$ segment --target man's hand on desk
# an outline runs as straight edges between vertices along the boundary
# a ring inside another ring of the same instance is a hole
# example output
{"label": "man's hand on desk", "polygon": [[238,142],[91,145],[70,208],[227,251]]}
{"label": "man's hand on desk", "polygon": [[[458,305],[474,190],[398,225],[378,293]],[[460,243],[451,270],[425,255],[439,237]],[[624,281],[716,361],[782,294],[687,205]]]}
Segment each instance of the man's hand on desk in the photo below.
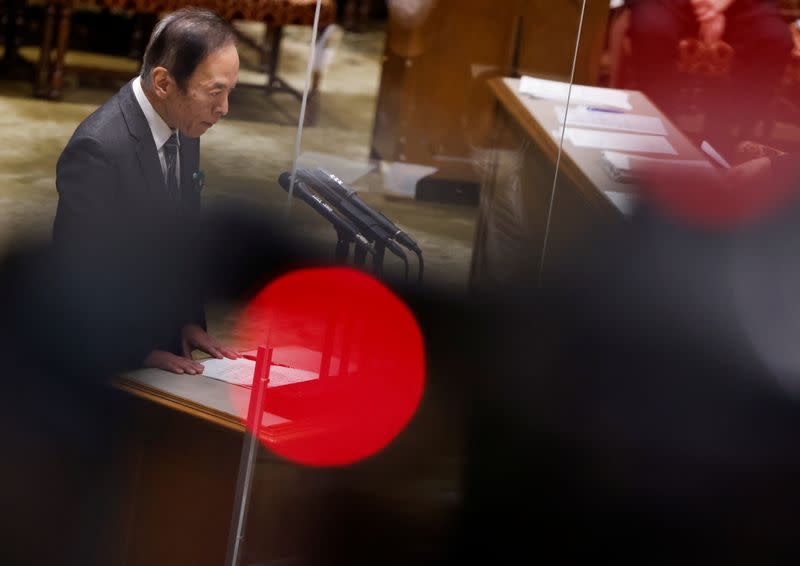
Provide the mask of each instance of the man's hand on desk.
{"label": "man's hand on desk", "polygon": [[186,374],[195,375],[202,374],[204,370],[204,365],[192,359],[191,354],[194,349],[199,349],[216,358],[222,358],[239,359],[239,355],[236,351],[222,344],[207,334],[199,325],[189,324],[182,327],[182,350],[184,355],[180,356],[163,350],[152,350],[144,360],[144,367],[161,369],[178,374]]}
{"label": "man's hand on desk", "polygon": [[204,367],[202,364],[194,361],[190,358],[179,356],[167,351],[159,350],[152,350],[144,360],[144,367],[161,369],[178,374],[182,374],[186,373],[191,375],[202,374]]}
{"label": "man's hand on desk", "polygon": [[182,329],[182,350],[185,357],[191,360],[191,354],[194,349],[198,349],[205,352],[211,356],[220,359],[224,357],[231,359],[238,359],[239,355],[236,351],[222,344],[206,332],[198,324],[187,324]]}

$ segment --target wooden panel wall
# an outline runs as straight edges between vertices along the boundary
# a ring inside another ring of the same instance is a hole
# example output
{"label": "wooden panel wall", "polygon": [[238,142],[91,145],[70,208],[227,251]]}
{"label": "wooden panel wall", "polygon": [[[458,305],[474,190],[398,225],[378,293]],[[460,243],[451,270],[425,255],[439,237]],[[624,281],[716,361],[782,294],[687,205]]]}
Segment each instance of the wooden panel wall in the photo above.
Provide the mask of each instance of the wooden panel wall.
{"label": "wooden panel wall", "polygon": [[522,31],[519,69],[521,74],[549,75],[556,80],[569,80],[578,34],[580,30],[580,40],[575,71],[575,82],[581,84],[596,84],[607,31],[609,4],[608,0],[586,0],[583,27],[579,30],[581,10],[583,6],[583,0],[528,0],[522,3]]}
{"label": "wooden panel wall", "polygon": [[[568,78],[574,52],[582,0],[434,0],[431,10],[422,21],[407,23],[390,18],[372,140],[372,156],[379,159],[429,165],[439,168],[441,178],[479,180],[481,152],[492,144],[494,100],[486,84],[488,78],[511,75],[517,65],[520,72]],[[608,14],[608,3],[604,0],[588,0],[582,36],[586,47],[580,50],[576,76],[583,82],[590,82],[597,74]]]}
{"label": "wooden panel wall", "polygon": [[373,151],[379,158],[460,169],[465,166],[458,160],[469,159],[469,145],[485,139],[489,113],[492,106],[491,94],[485,84],[485,77],[508,74],[511,69],[511,59],[519,0],[502,0],[495,2],[476,0],[439,0],[420,27],[411,30],[390,24],[374,128]]}

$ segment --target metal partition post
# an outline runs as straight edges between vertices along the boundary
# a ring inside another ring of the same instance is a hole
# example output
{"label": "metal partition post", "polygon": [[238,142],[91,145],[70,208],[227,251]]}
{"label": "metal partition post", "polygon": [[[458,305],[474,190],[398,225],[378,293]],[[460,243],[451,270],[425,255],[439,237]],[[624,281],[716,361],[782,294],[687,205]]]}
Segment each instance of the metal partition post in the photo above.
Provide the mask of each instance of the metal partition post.
{"label": "metal partition post", "polygon": [[238,475],[232,522],[226,559],[225,566],[239,566],[249,504],[257,448],[262,423],[265,397],[269,379],[273,348],[260,346],[258,350],[250,401],[248,409],[247,422]]}

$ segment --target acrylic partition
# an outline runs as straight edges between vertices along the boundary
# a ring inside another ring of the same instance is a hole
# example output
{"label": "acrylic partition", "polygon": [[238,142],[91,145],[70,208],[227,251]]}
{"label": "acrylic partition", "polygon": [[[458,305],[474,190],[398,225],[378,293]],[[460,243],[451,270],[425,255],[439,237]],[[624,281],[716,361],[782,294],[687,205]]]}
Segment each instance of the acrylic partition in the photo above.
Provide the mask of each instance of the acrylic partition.
{"label": "acrylic partition", "polygon": [[[566,104],[570,80],[595,81],[598,77],[609,9],[607,3],[503,0],[391,0],[385,3],[342,1],[336,24],[285,28],[279,75],[302,92],[272,96],[299,125],[289,145],[287,127],[271,165],[286,164],[267,173],[262,191],[283,199],[286,225],[318,251],[318,264],[351,266],[373,275],[411,305],[426,347],[425,393],[407,426],[382,449],[360,461],[338,466],[302,465],[276,453],[269,440],[250,461],[248,492],[242,496],[248,514],[238,516],[241,564],[258,564],[280,559],[309,563],[428,563],[458,556],[471,546],[462,529],[467,516],[463,502],[471,430],[466,421],[465,399],[478,366],[465,362],[481,345],[466,346],[470,329],[481,328],[470,307],[473,296],[499,300],[510,290],[538,286],[548,228],[551,204],[563,180],[557,175],[560,151],[556,108]],[[565,91],[541,99],[521,91],[522,77],[553,81]],[[575,53],[580,33],[595,40],[595,51]],[[316,198],[326,202],[351,228],[321,212]],[[334,358],[345,339],[335,332]],[[313,329],[304,328],[304,338],[315,336]]]}
{"label": "acrylic partition", "polygon": [[[562,454],[571,454],[565,475],[581,470],[559,518],[570,526],[569,509],[579,509],[580,524],[569,539],[583,542],[597,561],[602,554],[629,563],[648,562],[654,549],[666,564],[699,554],[735,563],[742,556],[797,555],[783,519],[796,505],[799,497],[787,470],[798,468],[792,447],[796,429],[793,418],[776,407],[796,405],[798,388],[797,330],[800,326],[795,290],[800,276],[797,259],[800,122],[798,3],[792,0],[679,1],[631,0],[611,3],[605,35],[593,29],[594,2],[586,2],[557,178],[552,194],[541,280],[561,301],[544,336],[557,359],[557,394],[524,371],[519,379],[538,383],[530,399],[548,399],[538,406],[549,430],[568,431],[558,444]],[[538,353],[528,340],[532,366]],[[545,102],[529,101],[535,113]],[[552,475],[551,493],[559,492]]]}

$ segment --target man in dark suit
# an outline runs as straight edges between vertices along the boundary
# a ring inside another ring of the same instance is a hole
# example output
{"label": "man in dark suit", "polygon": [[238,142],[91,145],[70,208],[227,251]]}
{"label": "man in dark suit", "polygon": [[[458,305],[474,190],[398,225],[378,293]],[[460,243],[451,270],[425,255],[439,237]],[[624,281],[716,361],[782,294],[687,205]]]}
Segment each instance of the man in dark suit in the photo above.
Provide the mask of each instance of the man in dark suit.
{"label": "man in dark suit", "polygon": [[202,174],[199,170],[199,137],[228,112],[228,95],[237,83],[239,63],[233,31],[227,22],[210,11],[185,8],[162,19],[154,30],[145,53],[141,73],[80,124],[59,158],[57,169],[58,208],[54,225],[54,241],[68,258],[95,254],[99,263],[109,266],[107,274],[97,278],[97,292],[119,289],[120,301],[130,300],[129,296],[141,296],[144,288],[153,301],[140,307],[159,312],[159,323],[124,329],[119,339],[137,341],[144,365],[181,373],[202,373],[202,365],[192,360],[191,351],[196,348],[218,357],[237,358],[237,354],[206,333],[200,289],[184,259],[191,248],[191,234],[199,219]]}

